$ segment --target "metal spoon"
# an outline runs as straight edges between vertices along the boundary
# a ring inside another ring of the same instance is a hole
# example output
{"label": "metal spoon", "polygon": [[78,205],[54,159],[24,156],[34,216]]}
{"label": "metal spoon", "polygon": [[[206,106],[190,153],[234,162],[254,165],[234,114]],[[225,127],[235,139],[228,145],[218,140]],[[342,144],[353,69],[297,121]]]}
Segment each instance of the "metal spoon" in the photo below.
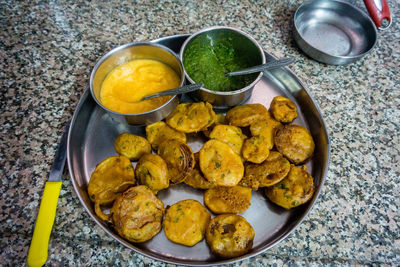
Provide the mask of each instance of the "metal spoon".
{"label": "metal spoon", "polygon": [[288,65],[294,62],[294,58],[290,57],[289,58],[285,58],[277,60],[260,65],[255,66],[240,70],[231,72],[226,74],[228,76],[235,76],[248,74],[265,71],[266,70],[272,69]]}
{"label": "metal spoon", "polygon": [[198,84],[194,84],[183,86],[178,88],[172,89],[149,95],[145,96],[142,100],[146,100],[157,97],[164,96],[176,95],[190,92],[195,91],[199,89],[203,86],[203,83],[196,83]]}

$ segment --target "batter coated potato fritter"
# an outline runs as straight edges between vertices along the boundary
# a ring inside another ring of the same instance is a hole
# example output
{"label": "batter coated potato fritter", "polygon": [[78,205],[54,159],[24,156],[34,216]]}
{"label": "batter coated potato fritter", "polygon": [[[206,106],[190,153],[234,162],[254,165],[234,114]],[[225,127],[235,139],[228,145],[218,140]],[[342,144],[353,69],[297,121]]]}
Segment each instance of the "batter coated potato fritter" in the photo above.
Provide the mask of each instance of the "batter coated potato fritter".
{"label": "batter coated potato fritter", "polygon": [[119,196],[114,203],[111,209],[112,219],[115,228],[119,235],[128,240],[135,243],[141,243],[149,240],[161,230],[164,210],[163,204],[147,186],[141,185],[132,187]]}
{"label": "batter coated potato fritter", "polygon": [[138,162],[135,169],[136,178],[138,179],[139,184],[145,185],[149,187],[153,192],[157,193],[158,191],[169,187],[168,168],[166,163],[160,156],[153,154],[148,153],[142,156]]}
{"label": "batter coated potato fritter", "polygon": [[207,207],[214,213],[218,214],[229,213],[241,213],[249,208],[250,204],[252,189],[247,187],[238,186],[228,187],[221,186],[217,186],[207,190],[204,194],[204,202]]}
{"label": "batter coated potato fritter", "polygon": [[166,123],[162,121],[158,121],[158,122],[153,123],[146,126],[146,135],[147,139],[150,143],[153,149],[157,151],[159,144],[166,140],[173,139],[178,140],[184,143],[186,143],[186,134],[182,132],[176,130],[167,125]]}
{"label": "batter coated potato fritter", "polygon": [[262,136],[264,139],[264,143],[267,147],[269,150],[273,148],[274,144],[274,139],[275,129],[272,123],[267,121],[268,120],[260,120],[255,122],[250,125],[250,131],[253,137],[254,136]]}
{"label": "batter coated potato fritter", "polygon": [[215,114],[214,121],[214,122],[211,126],[204,130],[203,129],[203,134],[207,137],[209,137],[210,133],[216,125],[223,124],[227,124],[227,122],[224,114],[220,113],[219,114]]}
{"label": "batter coated potato fritter", "polygon": [[242,155],[245,160],[255,163],[260,163],[262,162],[268,157],[269,153],[268,142],[265,137],[261,135],[262,136],[254,136],[245,140],[242,149]]}
{"label": "batter coated potato fritter", "polygon": [[312,156],[314,151],[315,145],[312,137],[308,130],[301,126],[292,124],[278,128],[275,134],[274,140],[277,150],[287,158],[294,164],[299,164],[305,161]]}
{"label": "batter coated potato fritter", "polygon": [[205,129],[214,123],[215,112],[213,111],[212,107],[209,103],[205,102],[198,102],[196,103],[182,103],[177,106],[166,119],[166,123],[171,127],[179,131],[186,133],[191,133],[200,131]]}
{"label": "batter coated potato fritter", "polygon": [[231,109],[227,112],[226,118],[230,125],[232,125],[240,127],[245,127],[250,125],[254,122],[258,120],[266,119],[268,112],[266,108],[261,104],[247,104],[243,105],[237,106]]}
{"label": "batter coated potato fritter", "polygon": [[136,161],[137,160],[143,155],[151,152],[151,147],[149,142],[144,138],[140,136],[128,133],[123,133],[117,137],[114,143],[114,147],[117,153],[128,158],[132,161]]}
{"label": "batter coated potato fritter", "polygon": [[206,142],[200,150],[200,168],[206,179],[212,183],[216,185],[227,186],[233,186],[237,185],[242,178],[244,171],[244,167],[241,159],[239,155],[235,153],[229,145],[223,142],[218,140],[213,139]]}
{"label": "batter coated potato fritter", "polygon": [[193,170],[195,162],[194,156],[192,151],[190,147],[186,144],[180,141],[176,140],[166,140],[159,145],[158,150],[158,155],[164,159],[167,164],[168,170],[168,176],[171,183],[176,184],[181,182],[185,180],[186,176]]}
{"label": "batter coated potato fritter", "polygon": [[298,115],[296,105],[289,99],[285,97],[281,96],[276,96],[272,101],[270,106],[270,110],[272,114],[276,120],[285,123],[289,123],[293,121]]}
{"label": "batter coated potato fritter", "polygon": [[271,201],[280,206],[286,209],[290,209],[296,207],[305,203],[311,199],[315,190],[313,181],[313,177],[308,173],[306,167],[304,166],[301,168],[294,165],[291,165],[290,171],[286,178],[285,178],[280,182],[271,187],[266,187],[266,195]]}
{"label": "batter coated potato fritter", "polygon": [[240,155],[243,144],[244,141],[246,137],[242,132],[240,128],[235,126],[230,125],[226,125],[220,124],[221,125],[216,125],[209,135],[210,139],[214,139],[227,143],[234,151],[235,152]]}
{"label": "batter coated potato fritter", "polygon": [[164,231],[168,239],[174,242],[188,246],[192,246],[204,239],[206,228],[210,220],[211,216],[204,206],[195,200],[187,199],[189,200],[182,200],[167,208],[164,223]]}
{"label": "batter coated potato fritter", "polygon": [[95,204],[95,212],[102,220],[109,220],[109,215],[103,213],[100,206],[103,205],[109,205],[124,191],[135,184],[135,177],[132,165],[129,159],[123,156],[112,156],[99,163],[92,174],[88,186],[88,193],[90,198]]}
{"label": "batter coated potato fritter", "polygon": [[252,227],[242,216],[233,214],[224,214],[214,217],[210,222],[206,231],[206,241],[212,251],[217,255],[224,258],[230,258],[242,255],[248,252],[252,247],[255,233]]}
{"label": "batter coated potato fritter", "polygon": [[199,164],[199,152],[198,152],[194,154],[195,160],[195,164],[194,168],[191,172],[191,173],[187,175],[186,180],[185,178],[184,183],[194,188],[201,189],[208,189],[214,186],[214,184],[210,183],[207,179],[206,180],[201,172]]}
{"label": "batter coated potato fritter", "polygon": [[271,186],[279,182],[286,177],[290,169],[290,164],[288,160],[282,156],[279,152],[271,151],[269,156],[263,163],[259,164],[248,163],[245,167],[245,174],[243,178],[239,183],[239,185],[250,187],[255,190],[258,190],[259,187],[264,187]]}

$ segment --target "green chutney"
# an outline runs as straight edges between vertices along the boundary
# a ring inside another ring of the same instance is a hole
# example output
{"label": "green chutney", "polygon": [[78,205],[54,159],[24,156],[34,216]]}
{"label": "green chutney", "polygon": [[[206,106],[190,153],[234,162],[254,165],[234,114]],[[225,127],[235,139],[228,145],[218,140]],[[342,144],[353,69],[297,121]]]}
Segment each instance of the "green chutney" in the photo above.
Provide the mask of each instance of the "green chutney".
{"label": "green chutney", "polygon": [[204,83],[203,87],[213,91],[220,91],[224,92],[233,91],[243,88],[250,84],[256,79],[259,73],[229,77],[225,75],[230,72],[239,70],[253,66],[245,54],[236,52],[233,45],[231,38],[226,38],[213,43],[209,40],[193,40],[185,50],[183,56],[183,62],[186,72],[195,83]]}

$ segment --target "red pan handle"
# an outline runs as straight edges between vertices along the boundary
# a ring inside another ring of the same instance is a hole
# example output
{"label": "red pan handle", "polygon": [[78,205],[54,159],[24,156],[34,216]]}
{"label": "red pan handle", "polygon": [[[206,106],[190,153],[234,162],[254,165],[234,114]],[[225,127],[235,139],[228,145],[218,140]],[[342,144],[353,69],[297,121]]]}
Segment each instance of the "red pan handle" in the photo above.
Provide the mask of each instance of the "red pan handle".
{"label": "red pan handle", "polygon": [[[364,2],[368,10],[368,11],[372,18],[378,29],[385,29],[389,27],[391,23],[391,17],[387,1],[385,0],[364,0]],[[378,3],[380,2],[381,6],[381,10],[377,5],[377,3]]]}

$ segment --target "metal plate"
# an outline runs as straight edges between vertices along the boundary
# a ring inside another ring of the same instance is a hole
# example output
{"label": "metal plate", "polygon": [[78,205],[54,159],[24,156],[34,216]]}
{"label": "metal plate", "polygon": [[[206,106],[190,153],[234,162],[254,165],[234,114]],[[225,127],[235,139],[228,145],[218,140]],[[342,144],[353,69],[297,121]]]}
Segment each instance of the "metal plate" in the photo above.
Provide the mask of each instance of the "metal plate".
{"label": "metal plate", "polygon": [[[151,240],[141,244],[130,243],[119,237],[110,225],[102,221],[95,215],[93,207],[87,193],[87,185],[91,174],[98,163],[110,156],[117,155],[113,147],[113,142],[118,135],[124,132],[129,132],[144,135],[144,127],[128,125],[123,119],[106,112],[97,105],[90,95],[89,90],[86,90],[81,99],[75,112],[70,129],[68,143],[68,162],[70,175],[76,192],[82,204],[90,215],[102,229],[119,242],[137,252],[157,260],[171,263],[189,265],[212,265],[232,262],[256,255],[266,250],[285,238],[300,223],[310,210],[320,191],[328,168],[330,144],[324,122],[318,108],[304,86],[288,68],[281,68],[266,73],[260,82],[255,86],[253,94],[247,103],[262,103],[268,107],[274,96],[279,95],[287,96],[297,104],[300,112],[299,117],[293,122],[309,129],[316,143],[315,154],[307,164],[308,169],[313,176],[316,187],[316,192],[310,202],[289,211],[283,209],[272,203],[263,196],[262,191],[258,192],[253,191],[250,208],[242,214],[254,228],[255,236],[253,248],[249,253],[238,258],[222,260],[214,256],[210,251],[204,240],[193,247],[188,247],[176,244],[168,240],[162,231]],[[203,191],[194,189],[183,184],[179,184],[162,191],[158,195],[165,205],[171,205],[183,199],[195,199],[203,204]],[[155,40],[155,42],[163,44],[178,52],[182,44],[189,35],[178,35]],[[189,136],[188,142],[195,153],[200,149],[204,141],[203,137],[199,134]],[[266,52],[267,61],[274,58]],[[181,101],[191,101],[188,97],[184,96]]]}
{"label": "metal plate", "polygon": [[377,32],[374,24],[367,14],[362,11],[351,4],[339,1],[325,0],[316,0],[304,3],[297,9],[294,17],[294,27],[295,40],[302,50],[311,57],[318,61],[330,64],[344,64],[352,62],[365,55],[374,47],[377,39]]}

